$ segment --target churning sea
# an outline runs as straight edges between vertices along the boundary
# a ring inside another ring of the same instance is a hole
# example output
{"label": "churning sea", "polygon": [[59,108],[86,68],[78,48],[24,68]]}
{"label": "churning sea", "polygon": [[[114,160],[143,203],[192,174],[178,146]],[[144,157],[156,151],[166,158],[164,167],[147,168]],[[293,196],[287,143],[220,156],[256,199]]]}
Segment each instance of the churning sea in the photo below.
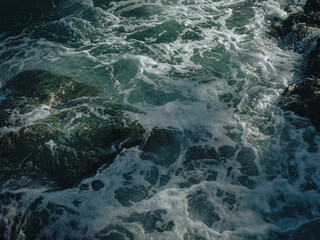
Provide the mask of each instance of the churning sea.
{"label": "churning sea", "polygon": [[[299,81],[304,54],[314,48],[319,29],[309,28],[306,38],[293,47],[269,34],[273,19],[286,19],[288,14],[302,10],[304,0],[164,0],[64,0],[50,5],[52,10],[34,13],[53,16],[40,21],[15,22],[6,26],[1,25],[0,40],[0,87],[21,71],[32,69],[44,69],[59,75],[65,75],[100,89],[105,102],[119,104],[130,119],[138,122],[147,130],[146,137],[154,128],[175,129],[175,145],[156,146],[165,164],[144,158],[140,147],[124,149],[109,167],[99,169],[94,176],[81,181],[89,187],[84,190],[77,186],[68,189],[51,191],[50,187],[31,184],[26,177],[8,180],[0,188],[2,197],[7,193],[21,193],[20,206],[12,198],[1,211],[1,235],[6,239],[73,239],[200,240],[223,239],[227,240],[300,239],[320,239],[320,167],[320,136],[308,120],[280,109],[277,104],[282,92],[291,82]],[[49,110],[44,108],[27,115],[17,113],[12,121],[21,123],[0,129],[1,134],[46,117]],[[49,203],[57,209],[47,220],[38,223],[39,229],[27,228],[34,219],[31,204],[41,197],[38,214],[41,215]],[[219,153],[220,159],[211,159],[206,156],[193,156],[190,150],[199,148]],[[105,186],[97,191],[89,186],[93,180],[100,180]]]}

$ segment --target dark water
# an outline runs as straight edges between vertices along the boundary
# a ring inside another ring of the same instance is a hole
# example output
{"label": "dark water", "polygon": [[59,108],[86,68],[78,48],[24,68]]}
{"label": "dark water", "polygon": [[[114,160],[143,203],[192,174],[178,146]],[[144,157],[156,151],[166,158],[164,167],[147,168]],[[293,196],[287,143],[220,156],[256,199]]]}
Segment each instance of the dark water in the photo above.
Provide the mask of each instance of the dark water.
{"label": "dark water", "polygon": [[[141,1],[68,0],[62,1],[0,1],[0,86],[4,85],[13,76],[25,70],[40,69],[67,76],[100,89],[102,104],[119,104],[128,118],[136,120],[146,129],[144,147],[125,148],[108,168],[103,167],[93,176],[82,180],[81,184],[64,190],[52,191],[51,186],[35,184],[26,177],[8,179],[1,188],[0,236],[5,239],[259,239],[320,239],[320,204],[319,135],[307,120],[281,110],[277,105],[278,98],[289,83],[298,79],[303,55],[288,49],[280,48],[278,40],[268,34],[272,17],[285,19],[289,13],[297,11],[303,6],[303,1],[281,1],[237,0],[215,1],[187,0],[149,0]],[[0,129],[1,134],[44,119],[51,113],[49,107],[41,107],[27,114],[16,111],[8,125]],[[313,48],[320,31],[311,28],[298,47],[304,51]],[[164,129],[168,132],[167,140],[152,141],[153,128]],[[55,148],[54,141],[46,143]]]}

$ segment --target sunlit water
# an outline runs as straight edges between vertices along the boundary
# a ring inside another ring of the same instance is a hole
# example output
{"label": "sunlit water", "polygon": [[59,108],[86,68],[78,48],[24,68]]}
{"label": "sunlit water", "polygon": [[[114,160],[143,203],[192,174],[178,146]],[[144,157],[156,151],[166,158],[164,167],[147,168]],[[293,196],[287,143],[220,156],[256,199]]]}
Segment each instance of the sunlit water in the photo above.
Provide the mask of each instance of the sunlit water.
{"label": "sunlit water", "polygon": [[[125,149],[109,168],[101,168],[95,176],[83,180],[81,185],[61,191],[46,191],[49,187],[32,185],[28,179],[11,180],[1,187],[1,192],[22,193],[20,201],[13,198],[2,206],[1,220],[7,227],[1,230],[7,239],[43,238],[50,239],[185,239],[285,239],[287,233],[306,230],[306,240],[318,236],[316,230],[320,220],[320,200],[319,135],[308,121],[288,112],[283,112],[277,105],[280,95],[288,84],[299,79],[299,71],[304,55],[280,46],[278,40],[268,34],[273,17],[285,19],[290,12],[298,11],[303,5],[303,1],[286,1],[232,0],[218,1],[184,0],[133,0],[112,2],[99,0],[68,0],[55,6],[57,13],[53,20],[22,26],[20,32],[8,31],[0,34],[0,84],[2,85],[19,72],[30,69],[44,69],[60,75],[67,75],[78,81],[98,87],[105,102],[120,104],[131,120],[138,120],[147,131],[146,138],[153,128],[169,129],[173,135],[171,142],[156,147],[157,158],[151,157],[139,148]],[[317,29],[309,29],[307,37],[299,46],[303,52],[314,46]],[[47,116],[45,110],[38,114],[21,117],[25,125]],[[36,230],[31,227],[36,214],[49,215],[49,220],[40,222],[41,227]],[[99,179],[105,186],[94,192],[91,182]],[[2,133],[18,127],[13,124],[1,130]],[[37,209],[29,207],[36,204],[34,199],[38,199]]]}

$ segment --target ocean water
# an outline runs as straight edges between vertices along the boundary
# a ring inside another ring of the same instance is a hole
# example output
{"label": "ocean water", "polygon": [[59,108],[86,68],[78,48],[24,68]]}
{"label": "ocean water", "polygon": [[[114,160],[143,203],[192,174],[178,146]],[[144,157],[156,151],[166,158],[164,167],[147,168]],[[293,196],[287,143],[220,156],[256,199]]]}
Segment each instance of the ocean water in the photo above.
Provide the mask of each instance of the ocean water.
{"label": "ocean water", "polygon": [[[275,239],[320,239],[320,151],[320,136],[308,120],[281,110],[277,104],[281,94],[289,83],[300,80],[303,60],[313,47],[319,33],[318,29],[308,29],[305,38],[297,43],[288,43],[269,34],[273,18],[287,19],[288,14],[302,10],[304,1],[279,0],[207,0],[65,0],[25,6],[6,12],[0,25],[0,87],[9,81],[12,76],[29,69],[44,69],[59,75],[69,76],[78,81],[99,88],[105,104],[119,104],[130,119],[139,122],[146,130],[144,147],[135,147],[123,150],[109,167],[101,167],[94,176],[85,179],[77,186],[62,190],[54,190],[45,185],[35,185],[27,177],[8,179],[0,188],[0,236],[5,239],[141,239],[191,240],[224,239],[228,240]],[[48,109],[40,109],[28,115],[17,113],[13,122],[0,130],[2,134],[48,117]],[[148,137],[154,128],[167,129],[170,134],[168,142],[148,143]]]}

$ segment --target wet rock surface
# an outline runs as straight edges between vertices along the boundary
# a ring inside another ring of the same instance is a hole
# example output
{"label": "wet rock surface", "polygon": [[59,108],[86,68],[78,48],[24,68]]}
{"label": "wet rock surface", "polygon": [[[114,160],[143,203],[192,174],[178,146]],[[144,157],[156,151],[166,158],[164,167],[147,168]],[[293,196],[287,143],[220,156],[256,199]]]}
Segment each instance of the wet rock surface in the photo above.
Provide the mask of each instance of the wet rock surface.
{"label": "wet rock surface", "polygon": [[175,162],[179,156],[180,148],[180,143],[179,139],[181,134],[178,130],[174,129],[162,129],[154,128],[151,133],[143,147],[142,146],[143,153],[141,157],[144,160],[150,160],[156,164],[163,166],[167,166]]}
{"label": "wet rock surface", "polygon": [[64,188],[72,186],[82,179],[95,173],[98,168],[105,164],[111,164],[116,156],[123,149],[138,145],[142,142],[144,130],[138,123],[132,122],[124,116],[121,110],[111,106],[102,107],[91,104],[89,97],[97,96],[99,91],[91,86],[76,82],[66,77],[57,76],[45,71],[34,70],[21,73],[8,82],[3,91],[10,91],[5,100],[1,102],[0,108],[2,119],[0,126],[6,126],[11,117],[12,112],[22,109],[27,113],[42,106],[47,106],[49,115],[32,124],[23,126],[19,130],[15,130],[4,133],[0,139],[0,167],[1,181],[13,176],[17,178],[23,176],[40,181],[53,181],[59,186]]}
{"label": "wet rock surface", "polygon": [[293,111],[298,115],[304,117],[309,118],[311,122],[315,127],[317,131],[320,131],[320,107],[319,109],[320,103],[320,78],[315,77],[307,79],[302,83],[298,85],[298,84],[294,83],[290,84],[284,92],[282,96],[281,103],[283,109]]}
{"label": "wet rock surface", "polygon": [[307,62],[307,66],[305,70],[305,74],[308,76],[312,76],[319,77],[320,75],[320,38],[317,39],[317,44],[315,48],[309,55]]}
{"label": "wet rock surface", "polygon": [[205,224],[209,227],[211,227],[214,222],[219,221],[220,221],[220,217],[217,212],[216,214],[215,208],[211,202],[210,202],[206,193],[201,191],[198,191],[188,196],[188,205],[187,210],[190,216],[196,220],[202,221]]}
{"label": "wet rock surface", "polygon": [[[320,132],[320,94],[319,90],[320,84],[320,38],[317,38],[316,47],[310,53],[305,61],[302,77],[303,80],[299,83],[292,83],[285,89],[279,102],[279,105],[285,110],[289,110],[294,112],[298,115],[310,119],[311,123],[315,126],[316,130]],[[313,27],[320,28],[320,17],[319,13],[320,9],[320,1],[316,0],[308,0],[306,3],[302,12],[296,13],[291,15],[283,22],[277,25],[276,31],[282,38],[290,36],[295,41],[301,41],[305,35],[306,31],[308,27]]]}
{"label": "wet rock surface", "polygon": [[[74,204],[74,207],[68,207],[63,205],[45,201],[44,197],[40,196],[36,198],[26,207],[26,197],[25,193],[20,193],[2,192],[0,195],[0,203],[2,207],[0,211],[0,216],[15,216],[11,218],[0,218],[0,239],[22,239],[30,240],[37,239],[48,239],[46,231],[42,232],[45,228],[57,222],[61,218],[68,216],[68,220],[64,223],[70,227],[71,231],[63,233],[59,232],[59,229],[53,229],[52,235],[49,239],[76,239],[74,238],[68,238],[67,235],[72,236],[72,231],[78,227],[79,223],[79,213],[76,207],[77,204]],[[5,235],[7,231],[11,232],[10,238]],[[15,210],[19,210],[19,214],[16,214]],[[64,235],[67,237],[64,238],[60,235]]]}
{"label": "wet rock surface", "polygon": [[123,221],[131,223],[138,222],[142,225],[144,230],[146,233],[157,232],[171,231],[174,226],[174,225],[173,221],[166,222],[163,218],[167,213],[167,211],[166,210],[158,209],[158,210],[146,212],[144,213],[139,213],[135,212],[128,217],[123,217],[122,219]]}
{"label": "wet rock surface", "polygon": [[134,235],[128,230],[122,226],[120,225],[109,225],[101,231],[96,235],[96,238],[100,240],[113,239],[125,239],[134,240]]}
{"label": "wet rock surface", "polygon": [[29,116],[39,114],[41,114],[43,110],[48,110],[52,107],[55,107],[60,104],[82,97],[93,97],[98,95],[99,91],[97,89],[87,85],[73,81],[71,78],[63,76],[57,76],[49,72],[41,70],[32,70],[30,71],[25,71],[12,78],[1,90],[3,92],[7,95],[5,99],[0,102],[0,128],[19,124],[19,119],[17,115],[24,115]]}
{"label": "wet rock surface", "polygon": [[139,186],[133,186],[132,188],[128,187],[121,188],[117,189],[114,193],[115,195],[115,199],[117,199],[119,203],[123,206],[129,207],[130,206],[134,203],[139,202],[148,197],[148,192],[146,188],[142,185]]}
{"label": "wet rock surface", "polygon": [[319,27],[320,25],[320,17],[319,13],[320,9],[320,2],[317,0],[308,0],[305,5],[303,11],[292,14],[284,21],[279,23],[275,25],[275,30],[279,36],[284,37],[289,34],[291,34],[295,31],[294,27],[299,24],[302,24],[308,27]]}

